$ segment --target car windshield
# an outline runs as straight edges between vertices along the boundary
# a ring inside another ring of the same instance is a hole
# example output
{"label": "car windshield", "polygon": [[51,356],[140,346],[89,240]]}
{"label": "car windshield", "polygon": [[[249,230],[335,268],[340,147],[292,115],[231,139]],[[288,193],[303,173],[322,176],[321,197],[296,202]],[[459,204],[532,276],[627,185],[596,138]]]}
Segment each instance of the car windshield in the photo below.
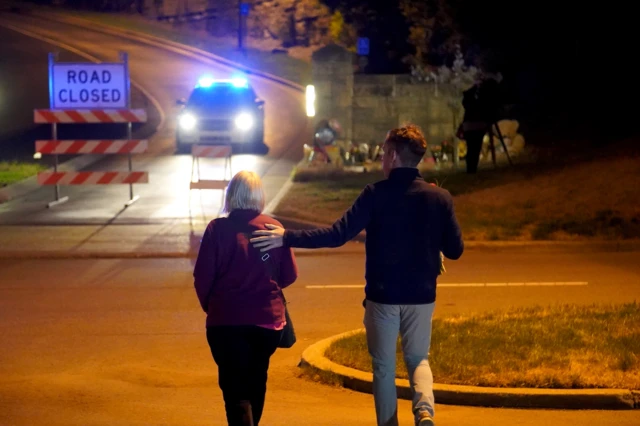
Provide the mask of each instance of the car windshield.
{"label": "car windshield", "polygon": [[204,88],[196,88],[193,92],[188,102],[189,106],[200,108],[205,108],[215,106],[235,106],[255,102],[255,94],[251,88],[239,88],[229,84],[215,84],[210,87]]}

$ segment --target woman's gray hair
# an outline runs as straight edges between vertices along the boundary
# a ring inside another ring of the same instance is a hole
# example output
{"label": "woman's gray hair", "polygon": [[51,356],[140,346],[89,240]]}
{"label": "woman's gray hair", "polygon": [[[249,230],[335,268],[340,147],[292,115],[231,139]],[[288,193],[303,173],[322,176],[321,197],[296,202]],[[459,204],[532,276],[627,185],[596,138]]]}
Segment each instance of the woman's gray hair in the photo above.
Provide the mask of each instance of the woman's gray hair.
{"label": "woman's gray hair", "polygon": [[230,181],[226,191],[224,211],[228,213],[238,209],[251,210],[262,212],[265,206],[265,196],[261,179],[255,172],[243,170],[237,173]]}

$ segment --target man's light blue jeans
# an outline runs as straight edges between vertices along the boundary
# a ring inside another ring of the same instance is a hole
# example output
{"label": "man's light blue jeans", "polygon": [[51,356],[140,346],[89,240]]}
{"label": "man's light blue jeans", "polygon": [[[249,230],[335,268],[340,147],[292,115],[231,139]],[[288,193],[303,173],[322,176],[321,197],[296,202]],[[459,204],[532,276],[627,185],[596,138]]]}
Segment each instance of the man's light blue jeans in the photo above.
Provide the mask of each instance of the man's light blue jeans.
{"label": "man's light blue jeans", "polygon": [[413,412],[417,419],[420,412],[427,411],[433,416],[435,407],[433,391],[433,377],[428,361],[433,314],[436,303],[417,305],[387,305],[366,301],[364,324],[365,325],[369,352],[372,358],[373,372],[373,390],[378,426],[398,426],[397,409],[397,395],[395,383],[396,361],[396,345],[398,334],[401,336],[403,353],[409,376],[413,397]]}

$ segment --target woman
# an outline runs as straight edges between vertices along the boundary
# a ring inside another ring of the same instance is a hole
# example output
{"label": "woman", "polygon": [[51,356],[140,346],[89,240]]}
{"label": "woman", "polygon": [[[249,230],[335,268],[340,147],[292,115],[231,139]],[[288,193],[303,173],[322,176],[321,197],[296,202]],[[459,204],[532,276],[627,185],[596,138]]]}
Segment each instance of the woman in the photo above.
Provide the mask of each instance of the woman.
{"label": "woman", "polygon": [[241,171],[233,177],[228,186],[225,199],[225,207],[228,217],[218,218],[210,222],[203,236],[194,272],[196,292],[202,308],[207,315],[206,325],[208,342],[219,372],[219,384],[224,397],[228,426],[258,426],[262,414],[266,392],[267,372],[270,358],[277,348],[285,322],[285,308],[282,290],[297,279],[297,267],[291,249],[281,249],[270,251],[268,257],[251,246],[249,240],[253,231],[266,229],[266,224],[281,225],[272,218],[262,214],[265,202],[262,184],[258,175],[248,171]]}

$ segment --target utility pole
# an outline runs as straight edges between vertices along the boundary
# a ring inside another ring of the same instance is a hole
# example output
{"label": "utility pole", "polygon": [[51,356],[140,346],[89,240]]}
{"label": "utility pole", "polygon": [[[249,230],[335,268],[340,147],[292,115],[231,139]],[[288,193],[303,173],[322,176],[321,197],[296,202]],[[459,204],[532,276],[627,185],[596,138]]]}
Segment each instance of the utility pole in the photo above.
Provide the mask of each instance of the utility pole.
{"label": "utility pole", "polygon": [[250,3],[246,0],[238,0],[238,46],[239,50],[246,53],[244,46],[244,36],[247,20],[247,16],[249,15],[250,7]]}
{"label": "utility pole", "polygon": [[242,35],[243,21],[243,10],[242,1],[244,0],[238,0],[238,49],[243,52],[243,39]]}

